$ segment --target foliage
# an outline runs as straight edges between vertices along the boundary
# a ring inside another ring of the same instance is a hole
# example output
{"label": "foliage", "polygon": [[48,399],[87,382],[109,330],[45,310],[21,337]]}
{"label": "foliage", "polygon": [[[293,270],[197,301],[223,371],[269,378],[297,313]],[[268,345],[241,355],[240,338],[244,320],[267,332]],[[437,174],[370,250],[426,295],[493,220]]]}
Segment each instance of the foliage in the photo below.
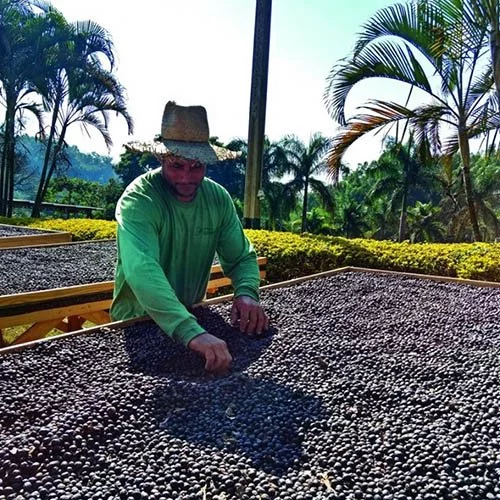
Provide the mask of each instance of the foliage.
{"label": "foliage", "polygon": [[[132,132],[132,120],[127,111],[125,103],[125,91],[114,75],[114,48],[109,34],[99,25],[91,21],[69,23],[59,11],[43,0],[0,0],[0,103],[5,110],[0,143],[0,214],[11,215],[15,184],[26,193],[34,190],[34,173],[39,178],[35,196],[30,195],[35,201],[32,215],[38,215],[52,177],[66,174],[69,163],[68,146],[65,139],[68,128],[77,122],[88,135],[90,128],[96,129],[109,147],[112,143],[108,128],[111,112],[124,118],[130,132]],[[43,146],[42,160],[36,163],[36,168],[28,169],[29,179],[21,167],[26,163],[23,158],[24,152],[16,144],[24,126],[24,117],[27,111],[33,113],[38,120],[39,128],[37,138]],[[108,181],[109,177],[100,178],[101,182]]]}
{"label": "foliage", "polygon": [[134,179],[150,170],[157,168],[160,164],[159,160],[153,155],[147,152],[141,153],[128,149],[123,153],[121,154],[119,162],[113,167],[116,174],[122,182],[123,187],[125,187],[133,181]]}
{"label": "foliage", "polygon": [[325,182],[315,176],[320,175],[325,173],[327,169],[326,158],[326,154],[330,145],[330,139],[321,135],[320,133],[315,133],[310,138],[309,142],[305,144],[294,135],[285,136],[280,143],[286,157],[286,162],[284,166],[284,173],[292,174],[292,180],[287,183],[288,188],[291,192],[302,194],[302,200],[301,233],[309,230],[307,225],[308,219],[307,215],[309,208],[309,197],[311,191],[317,194],[326,209],[333,210],[333,204],[332,195]]}
{"label": "foliage", "polygon": [[[94,152],[90,153],[85,153],[81,151],[75,146],[68,145],[65,151],[68,161],[67,163],[58,165],[55,176],[64,177],[77,178],[88,181],[97,182],[103,184],[112,178],[116,177],[114,171],[111,157],[98,154]],[[23,153],[26,155],[27,169],[34,173],[35,181],[40,175],[41,167],[43,163],[45,148],[44,143],[34,137],[24,134],[18,137],[17,146],[17,154]],[[24,194],[27,199],[33,199],[35,192],[35,185],[30,189],[19,189],[19,182],[16,177],[16,190]]]}
{"label": "foliage", "polygon": [[[475,241],[481,240],[474,199],[470,168],[470,139],[475,138],[492,138],[491,149],[498,149],[497,131],[500,125],[500,101],[495,89],[493,68],[484,47],[490,40],[491,17],[470,15],[480,2],[485,5],[490,0],[415,0],[381,9],[364,26],[357,39],[353,53],[336,64],[330,73],[325,99],[330,112],[343,128],[334,139],[329,159],[332,170],[336,171],[344,152],[361,137],[374,131],[387,131],[397,124],[408,126],[413,135],[418,150],[428,150],[447,163],[455,152],[460,152],[466,204]],[[354,116],[345,117],[345,105],[351,91],[360,81],[382,77],[408,89],[408,97],[405,104],[372,99],[360,106]],[[418,89],[415,104],[410,102],[414,89]],[[495,27],[498,34],[498,19]]]}
{"label": "foliage", "polygon": [[42,71],[41,65],[43,49],[47,47],[47,25],[49,5],[42,0],[0,0],[0,103],[5,110],[2,128],[2,137],[0,155],[0,215],[11,215],[14,192],[14,180],[16,169],[16,143],[17,137],[24,126],[24,116],[28,111],[35,116],[43,133],[42,125],[43,123],[41,110],[34,98],[37,89],[35,83]]}

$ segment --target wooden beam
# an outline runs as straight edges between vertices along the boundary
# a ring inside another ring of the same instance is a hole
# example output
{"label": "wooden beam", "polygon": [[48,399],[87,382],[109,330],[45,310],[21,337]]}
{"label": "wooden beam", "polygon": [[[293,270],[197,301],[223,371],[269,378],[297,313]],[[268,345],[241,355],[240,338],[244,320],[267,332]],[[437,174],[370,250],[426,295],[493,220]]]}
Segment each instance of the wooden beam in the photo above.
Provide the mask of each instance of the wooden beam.
{"label": "wooden beam", "polygon": [[111,322],[111,318],[108,311],[95,311],[93,312],[89,312],[84,314],[84,319],[89,321],[97,325],[99,325],[106,324]]}
{"label": "wooden beam", "polygon": [[34,324],[12,342],[12,345],[16,345],[35,340],[39,339],[43,337],[49,332],[59,323],[60,319],[56,318],[50,320],[38,322]]}
{"label": "wooden beam", "polygon": [[70,242],[72,238],[71,232],[60,232],[58,233],[53,233],[33,234],[18,236],[12,236],[0,237],[0,248],[4,249],[9,248],[16,248],[22,246],[32,246],[45,244]]}
{"label": "wooden beam", "polygon": [[143,322],[153,322],[148,316],[143,316],[141,317],[135,318],[128,320],[112,322],[105,325],[105,329],[103,326],[98,326],[66,333],[56,336],[47,337],[15,345],[11,344],[8,346],[0,349],[0,355],[20,351],[44,343],[59,339],[71,338],[77,336],[79,336],[90,333],[95,333],[112,332],[116,329],[123,328]]}
{"label": "wooden beam", "polygon": [[90,312],[106,310],[110,308],[111,304],[111,299],[106,300],[77,304],[27,313],[17,315],[0,317],[0,329],[2,328],[22,325],[37,322],[48,321],[56,318],[59,320],[64,317],[79,315],[83,316]]}
{"label": "wooden beam", "polygon": [[461,278],[444,276],[430,275],[406,272],[387,270],[382,270],[369,268],[355,267],[349,267],[348,270],[356,272],[363,272],[376,273],[384,275],[395,275],[418,279],[425,279],[434,281],[468,285],[481,287],[494,288],[500,288],[500,283],[482,280],[476,280]]}
{"label": "wooden beam", "polygon": [[71,286],[62,288],[50,289],[38,291],[6,295],[0,296],[0,308],[4,307],[30,303],[36,303],[54,300],[62,298],[79,296],[84,295],[93,295],[103,293],[113,293],[114,281],[106,281],[89,284]]}

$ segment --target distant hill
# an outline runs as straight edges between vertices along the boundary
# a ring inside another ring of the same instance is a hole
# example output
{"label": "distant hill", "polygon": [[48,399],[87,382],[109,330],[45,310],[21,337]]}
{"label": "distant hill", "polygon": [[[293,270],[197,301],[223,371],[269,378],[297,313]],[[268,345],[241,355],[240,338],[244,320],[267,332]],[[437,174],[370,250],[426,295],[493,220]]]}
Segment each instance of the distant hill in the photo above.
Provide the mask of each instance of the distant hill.
{"label": "distant hill", "polygon": [[[109,179],[117,177],[113,170],[113,166],[111,157],[103,156],[96,153],[87,154],[82,152],[75,146],[69,146],[66,151],[70,161],[70,166],[62,165],[57,175],[83,179],[84,180],[98,182],[104,185]],[[32,198],[34,195],[43,163],[45,151],[45,146],[33,137],[25,135],[18,138],[17,149],[24,156],[25,160],[24,170],[31,174],[28,179],[24,180],[21,184],[16,186],[16,197],[28,198]]]}

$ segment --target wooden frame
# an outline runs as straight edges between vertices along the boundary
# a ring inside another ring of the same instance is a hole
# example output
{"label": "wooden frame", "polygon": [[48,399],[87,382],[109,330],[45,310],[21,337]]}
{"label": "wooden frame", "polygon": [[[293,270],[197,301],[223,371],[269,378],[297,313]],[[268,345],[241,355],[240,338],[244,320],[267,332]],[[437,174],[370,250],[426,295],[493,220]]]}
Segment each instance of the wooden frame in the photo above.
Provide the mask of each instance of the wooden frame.
{"label": "wooden frame", "polygon": [[[4,236],[0,237],[0,249],[8,249],[27,246],[33,246],[49,244],[64,243],[71,242],[72,236],[70,232],[36,229],[36,233],[30,234],[26,234],[15,236]],[[7,224],[0,224],[0,227],[22,227],[20,226],[10,226]],[[32,228],[22,228],[31,230]]]}
{"label": "wooden frame", "polygon": [[[97,325],[104,325],[110,323],[109,309],[111,305],[114,285],[114,281],[107,281],[98,283],[24,293],[0,296],[0,348],[4,345],[1,329],[29,325],[25,330],[11,345],[17,345],[39,339],[55,329],[65,333],[80,330],[85,322],[89,321]],[[213,294],[220,288],[231,284],[231,280],[224,276],[220,265],[213,265],[211,271],[211,276],[206,292]],[[266,278],[265,266],[268,260],[264,257],[259,257],[258,262],[261,279]],[[54,305],[62,299],[70,303],[63,306]]]}
{"label": "wooden frame", "polygon": [[[346,272],[367,272],[376,274],[387,275],[402,276],[415,279],[424,279],[439,282],[446,282],[464,285],[494,288],[500,288],[500,283],[494,282],[430,275],[393,271],[348,266],[345,267],[276,283],[263,286],[259,290],[265,290],[281,288],[297,284],[313,279],[331,276]],[[137,323],[151,320],[148,316],[142,317],[124,321],[110,322],[91,328],[75,330],[55,337],[33,339],[27,340],[23,343],[15,341],[11,346],[0,348],[0,354],[11,352],[23,349],[42,342],[98,331],[122,328]],[[201,303],[194,307],[202,307],[225,302],[232,299],[233,294],[226,295],[205,300]],[[261,267],[267,263],[267,258],[259,258],[259,266],[261,269],[261,277],[264,272]],[[212,270],[220,271],[217,266],[213,266]],[[0,297],[0,307],[2,300],[8,296]],[[60,293],[68,293],[63,291],[68,289],[60,289]],[[104,284],[95,284],[98,288]]]}

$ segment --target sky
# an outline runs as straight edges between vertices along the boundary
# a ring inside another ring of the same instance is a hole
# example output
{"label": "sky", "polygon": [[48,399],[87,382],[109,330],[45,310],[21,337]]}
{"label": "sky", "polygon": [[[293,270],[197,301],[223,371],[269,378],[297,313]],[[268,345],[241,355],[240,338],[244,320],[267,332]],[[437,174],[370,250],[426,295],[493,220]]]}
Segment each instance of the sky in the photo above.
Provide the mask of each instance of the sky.
{"label": "sky", "polygon": [[[113,116],[110,127],[113,146],[109,152],[98,133],[87,137],[78,125],[68,134],[67,141],[84,151],[108,155],[117,161],[125,143],[134,140],[149,141],[159,134],[163,109],[167,101],[173,100],[182,105],[203,105],[207,110],[210,133],[226,143],[234,138],[248,139],[248,125],[256,0],[90,0],[52,0],[52,4],[70,21],[89,19],[98,23],[110,33],[117,57],[116,75],[126,90],[128,110],[134,121],[135,129],[133,136],[129,136],[123,118]],[[349,54],[362,24],[379,9],[396,2],[392,0],[273,0],[272,7],[265,133],[276,142],[287,134],[294,134],[307,144],[312,133],[320,132],[326,136],[334,136],[337,126],[327,113],[323,99],[327,76],[335,63]],[[380,140],[367,138],[359,141],[347,151],[344,160],[353,167],[362,162],[376,159],[380,153]],[[353,91],[346,108],[348,114],[368,98],[390,96],[388,87],[373,85]]]}

